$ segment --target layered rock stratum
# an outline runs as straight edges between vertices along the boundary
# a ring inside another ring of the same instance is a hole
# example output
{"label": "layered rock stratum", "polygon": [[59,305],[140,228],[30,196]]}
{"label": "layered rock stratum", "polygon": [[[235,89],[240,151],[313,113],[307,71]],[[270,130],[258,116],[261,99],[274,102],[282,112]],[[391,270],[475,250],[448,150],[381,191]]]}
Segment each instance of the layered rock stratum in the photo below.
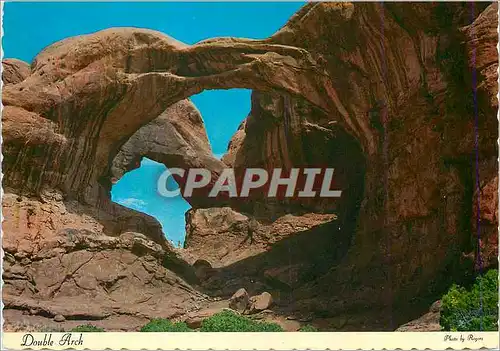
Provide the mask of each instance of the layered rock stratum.
{"label": "layered rock stratum", "polygon": [[[5,283],[3,300],[8,311],[22,310],[39,317],[61,315],[70,319],[98,319],[176,317],[198,308],[215,296],[229,297],[241,286],[252,294],[270,290],[278,312],[337,318],[340,330],[392,330],[425,312],[451,283],[470,280],[475,270],[497,266],[498,240],[497,3],[309,3],[296,13],[283,28],[267,39],[214,38],[189,46],[156,31],[134,28],[115,28],[67,39],[43,49],[30,65],[10,60],[3,61],[3,155]],[[194,208],[188,218],[188,238],[185,250],[173,249],[163,236],[157,220],[110,202],[111,183],[135,166],[142,157],[150,157],[171,167],[207,168],[217,175],[226,164],[238,173],[249,167],[278,168],[322,166],[334,167],[343,195],[338,201],[302,199],[282,200],[257,196],[245,202],[209,198],[201,191],[187,199]],[[231,142],[222,162],[212,157],[201,117],[187,99],[204,89],[252,88],[252,110]],[[200,278],[191,262],[205,259],[209,274]],[[254,241],[238,246],[248,233],[249,222],[257,229]],[[213,219],[222,213],[222,224]]]}

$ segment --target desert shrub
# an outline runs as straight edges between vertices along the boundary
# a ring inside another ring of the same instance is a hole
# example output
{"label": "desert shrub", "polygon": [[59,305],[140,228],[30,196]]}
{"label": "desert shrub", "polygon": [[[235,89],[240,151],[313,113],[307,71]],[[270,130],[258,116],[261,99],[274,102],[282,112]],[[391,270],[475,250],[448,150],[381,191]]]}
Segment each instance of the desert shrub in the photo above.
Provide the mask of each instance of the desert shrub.
{"label": "desert shrub", "polygon": [[140,332],[187,332],[192,331],[184,322],[173,323],[167,319],[153,319],[148,323],[141,328]]}
{"label": "desert shrub", "polygon": [[72,332],[103,332],[106,331],[102,328],[101,328],[88,324],[84,325],[80,325],[70,330]]}
{"label": "desert shrub", "polygon": [[200,329],[203,332],[282,332],[283,330],[278,324],[272,323],[255,321],[228,310],[224,310],[204,320]]}
{"label": "desert shrub", "polygon": [[448,331],[494,331],[498,330],[498,270],[489,270],[487,273],[477,278],[470,290],[464,288],[456,285],[452,286],[442,299],[442,304],[440,322],[442,329]]}
{"label": "desert shrub", "polygon": [[315,327],[311,325],[304,325],[306,326],[302,326],[299,330],[299,332],[318,332],[319,330]]}

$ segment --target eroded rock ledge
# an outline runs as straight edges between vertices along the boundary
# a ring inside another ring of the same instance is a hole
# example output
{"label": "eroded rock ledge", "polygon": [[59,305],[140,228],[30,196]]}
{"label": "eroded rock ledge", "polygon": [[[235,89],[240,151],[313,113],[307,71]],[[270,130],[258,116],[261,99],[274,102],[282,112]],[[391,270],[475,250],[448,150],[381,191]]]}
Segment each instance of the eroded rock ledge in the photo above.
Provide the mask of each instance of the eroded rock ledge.
{"label": "eroded rock ledge", "polygon": [[[132,216],[130,224],[123,216],[100,213],[75,201],[64,201],[58,193],[45,193],[42,201],[7,193],[3,196],[3,213],[5,220],[3,224],[4,274],[3,300],[6,309],[22,310],[32,316],[51,317],[61,315],[70,320],[97,320],[116,329],[132,330],[145,321],[156,317],[171,318],[177,317],[208,302],[210,298],[200,293],[189,284],[195,277],[191,267],[175,254],[164,238],[157,243],[151,240],[151,232],[143,223],[138,223],[139,216]],[[106,229],[101,220],[106,215],[109,222],[121,227],[114,236],[109,224]],[[117,326],[121,320],[123,325]]]}

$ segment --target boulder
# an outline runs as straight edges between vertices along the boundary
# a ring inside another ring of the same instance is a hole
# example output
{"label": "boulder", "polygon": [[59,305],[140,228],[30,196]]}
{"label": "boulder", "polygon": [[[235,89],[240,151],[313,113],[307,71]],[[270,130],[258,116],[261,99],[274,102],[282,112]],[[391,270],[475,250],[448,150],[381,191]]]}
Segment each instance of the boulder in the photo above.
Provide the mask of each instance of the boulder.
{"label": "boulder", "polygon": [[226,310],[235,311],[227,307],[227,301],[219,301],[217,302],[212,302],[208,307],[195,311],[190,312],[182,319],[190,328],[195,329],[201,327],[203,320],[204,320],[220,312]]}
{"label": "boulder", "polygon": [[21,82],[29,76],[30,72],[30,65],[22,60],[14,59],[3,59],[2,62],[3,69],[2,76],[2,80],[4,84],[16,84]]}
{"label": "boulder", "polygon": [[55,322],[64,322],[66,319],[63,315],[59,314],[55,316],[54,319]]}
{"label": "boulder", "polygon": [[229,307],[234,310],[239,312],[242,313],[248,308],[249,304],[249,296],[245,288],[241,288],[233,294],[229,301]]}
{"label": "boulder", "polygon": [[263,292],[262,294],[254,296],[250,298],[250,313],[255,313],[266,310],[267,309],[271,307],[273,303],[272,295],[271,294],[267,292]]}
{"label": "boulder", "polygon": [[429,311],[430,312],[435,313],[440,312],[442,304],[441,300],[437,300],[430,306]]}
{"label": "boulder", "polygon": [[189,316],[185,321],[186,324],[189,328],[194,329],[200,328],[205,317],[196,315],[194,316]]}

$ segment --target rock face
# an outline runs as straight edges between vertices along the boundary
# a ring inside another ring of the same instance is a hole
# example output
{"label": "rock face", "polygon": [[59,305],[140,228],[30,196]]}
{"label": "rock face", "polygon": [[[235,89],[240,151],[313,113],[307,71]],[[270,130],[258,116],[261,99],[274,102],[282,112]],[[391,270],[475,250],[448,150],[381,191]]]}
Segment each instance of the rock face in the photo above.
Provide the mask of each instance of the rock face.
{"label": "rock face", "polygon": [[246,119],[239,125],[238,129],[231,139],[229,144],[228,149],[221,159],[225,164],[231,167],[234,165],[235,161],[236,155],[243,142],[245,138]]}
{"label": "rock face", "polygon": [[495,176],[478,189],[475,192],[473,211],[474,224],[473,239],[475,242],[479,241],[479,250],[474,250],[475,267],[480,270],[498,265],[498,176]]}
{"label": "rock face", "polygon": [[30,75],[30,68],[29,64],[21,60],[15,59],[4,59],[2,62],[2,69],[3,67],[2,76],[2,80],[4,84],[16,84],[23,81],[25,79]]}
{"label": "rock face", "polygon": [[[210,158],[202,128],[185,99],[205,89],[253,88],[252,111],[233,140],[224,161],[241,173],[245,167],[334,167],[343,196],[337,201],[267,199],[259,195],[244,202],[209,199],[201,192],[189,199],[195,210],[191,217],[187,249],[198,247],[199,256],[214,247],[217,239],[235,238],[212,255],[225,265],[202,288],[226,294],[244,286],[249,291],[263,291],[270,283],[275,290],[288,291],[289,308],[328,316],[370,310],[374,323],[391,331],[423,310],[452,283],[471,278],[474,266],[496,266],[497,245],[497,139],[497,4],[439,3],[328,3],[307,3],[282,29],[264,41],[217,37],[189,47],[159,32],[134,28],[114,28],[61,41],[43,50],[35,59],[27,77],[14,78],[3,90],[3,184],[15,204],[18,195],[34,196],[15,206],[7,203],[10,213],[5,222],[6,270],[5,306],[24,309],[48,309],[44,313],[69,317],[68,302],[82,316],[111,319],[112,313],[171,316],[176,308],[162,298],[175,295],[187,309],[198,295],[189,283],[181,283],[193,270],[168,247],[155,220],[110,204],[109,194],[112,178],[131,167],[129,160],[152,155],[168,165],[203,166],[216,173],[223,164]],[[252,257],[234,247],[246,235],[252,218],[270,236]],[[301,231],[291,225],[275,226],[285,214],[300,217],[306,214],[336,214],[338,219]],[[74,210],[57,217],[42,215],[42,205],[56,206],[52,211],[59,211],[61,202],[86,207],[86,212]],[[147,141],[157,128],[167,129],[181,150],[163,140],[156,146]],[[70,228],[86,229],[82,245],[68,241]],[[19,227],[15,208],[31,200],[36,211],[25,209]],[[350,330],[364,324],[365,314],[341,324]],[[86,294],[103,303],[90,306],[73,302]],[[206,208],[232,206],[222,223],[217,222],[218,210]],[[137,233],[146,248],[135,249],[129,232]],[[56,191],[62,199],[42,200],[45,190]],[[80,281],[78,277],[87,269],[96,280]],[[189,118],[167,112],[186,107]],[[133,279],[138,264],[147,272]],[[219,235],[231,223],[243,228],[230,228],[229,234]],[[35,271],[36,287],[25,272]],[[35,221],[47,230],[27,226]],[[49,256],[41,249],[50,241]],[[471,252],[480,252],[469,260],[464,258]],[[230,259],[223,261],[227,247]],[[206,211],[207,219],[196,217]],[[97,266],[108,268],[99,274]]]}
{"label": "rock face", "polygon": [[[475,267],[481,269],[498,266],[498,172],[496,156],[486,156],[487,152],[480,139],[479,146],[477,153],[476,172],[473,200],[473,224],[472,239],[474,243]],[[498,106],[497,91],[497,84],[498,55],[495,49],[498,41],[495,33],[498,24],[497,11],[497,6],[491,5],[483,11],[473,23],[463,29],[467,39],[468,61],[469,65],[478,76],[477,87],[478,91],[477,98],[481,99],[478,107],[482,113],[492,116],[497,113]],[[497,123],[491,118],[485,123],[483,128],[478,131],[479,135],[490,135],[491,131],[498,127]]]}
{"label": "rock face", "polygon": [[183,256],[190,262],[203,258],[207,259],[213,267],[224,267],[252,256],[266,252],[271,249],[273,245],[290,236],[313,229],[315,227],[335,221],[336,216],[331,214],[324,214],[286,215],[273,222],[261,222],[235,211],[227,206],[219,208],[189,210],[186,215],[186,235],[185,248],[181,251]]}
{"label": "rock face", "polygon": [[[479,232],[483,266],[495,266],[498,249],[496,219],[487,213],[496,213],[497,139],[497,75],[498,59],[496,49],[497,4],[479,6],[473,9],[462,6],[403,4],[370,5],[366,4],[308,4],[292,18],[287,25],[272,37],[275,42],[300,46],[312,53],[332,79],[332,87],[324,86],[331,101],[339,101],[337,112],[322,108],[301,96],[280,92],[252,93],[252,109],[243,131],[235,136],[227,157],[236,168],[255,167],[288,167],[314,164],[312,160],[319,160],[344,172],[338,180],[346,196],[338,202],[327,204],[322,209],[336,212],[342,225],[356,224],[353,244],[345,262],[333,268],[328,274],[296,292],[295,299],[313,296],[305,305],[316,304],[318,311],[333,314],[346,309],[345,300],[355,301],[353,308],[373,303],[375,294],[386,315],[394,316],[400,305],[398,297],[418,296],[423,300],[435,298],[449,284],[471,274],[472,263],[461,254],[476,250]],[[327,153],[335,148],[328,145],[342,145],[343,160]],[[360,278],[365,292],[352,294],[356,289],[350,285]],[[473,98],[474,90],[462,90],[472,82],[477,78],[477,96]],[[332,293],[331,282],[343,287],[345,294]],[[344,138],[337,138],[343,129],[349,132]],[[479,16],[470,24],[471,11]],[[362,164],[363,159],[367,166],[355,168],[351,164]],[[271,269],[274,275],[279,275],[280,269]],[[381,284],[386,292],[378,294]]]}
{"label": "rock face", "polygon": [[[342,190],[343,194],[340,199],[334,198],[321,198],[319,189],[322,183],[317,181],[314,188],[317,196],[288,198],[279,195],[274,198],[267,197],[267,188],[260,192],[250,192],[250,200],[239,199],[230,205],[236,208],[260,216],[275,219],[288,213],[304,213],[308,212],[325,213],[336,213],[346,225],[356,217],[363,194],[363,187],[366,162],[361,146],[354,138],[338,125],[337,121],[305,99],[282,93],[263,93],[254,91],[252,95],[252,110],[231,141],[227,154],[221,159],[235,168],[236,179],[242,178],[247,168],[265,168],[270,175],[276,167],[290,171],[290,168],[299,168],[302,175],[302,168],[335,168],[332,189]],[[300,176],[296,188],[302,190],[306,180]],[[317,179],[322,179],[320,174]]]}
{"label": "rock face", "polygon": [[345,257],[350,246],[351,238],[341,231],[334,215],[312,213],[301,215],[285,215],[273,221],[259,220],[237,212],[227,207],[220,208],[190,210],[186,218],[188,230],[184,249],[176,250],[188,262],[198,262],[202,256],[211,264],[210,274],[201,279],[200,286],[205,293],[212,296],[230,297],[237,289],[243,287],[251,294],[257,294],[264,290],[282,291],[282,304],[289,304],[284,296],[322,275]]}
{"label": "rock face", "polygon": [[[203,304],[206,298],[178,276],[190,277],[190,267],[174,254],[164,240],[157,243],[139,232],[128,231],[134,227],[123,227],[117,236],[111,236],[113,229],[107,228],[95,219],[99,216],[77,202],[66,202],[56,195],[51,197],[45,196],[43,202],[7,193],[3,198],[3,213],[5,220],[3,224],[4,271],[3,301],[6,309],[22,309],[38,316],[55,316],[55,321],[64,322],[62,318],[99,321],[104,326],[116,329],[116,321],[126,317],[130,325],[122,325],[118,329],[133,329],[138,319],[143,325],[145,320],[161,315],[168,318],[182,314],[197,304]],[[137,231],[148,232],[146,227],[135,227]],[[119,223],[120,216],[107,215]]]}

